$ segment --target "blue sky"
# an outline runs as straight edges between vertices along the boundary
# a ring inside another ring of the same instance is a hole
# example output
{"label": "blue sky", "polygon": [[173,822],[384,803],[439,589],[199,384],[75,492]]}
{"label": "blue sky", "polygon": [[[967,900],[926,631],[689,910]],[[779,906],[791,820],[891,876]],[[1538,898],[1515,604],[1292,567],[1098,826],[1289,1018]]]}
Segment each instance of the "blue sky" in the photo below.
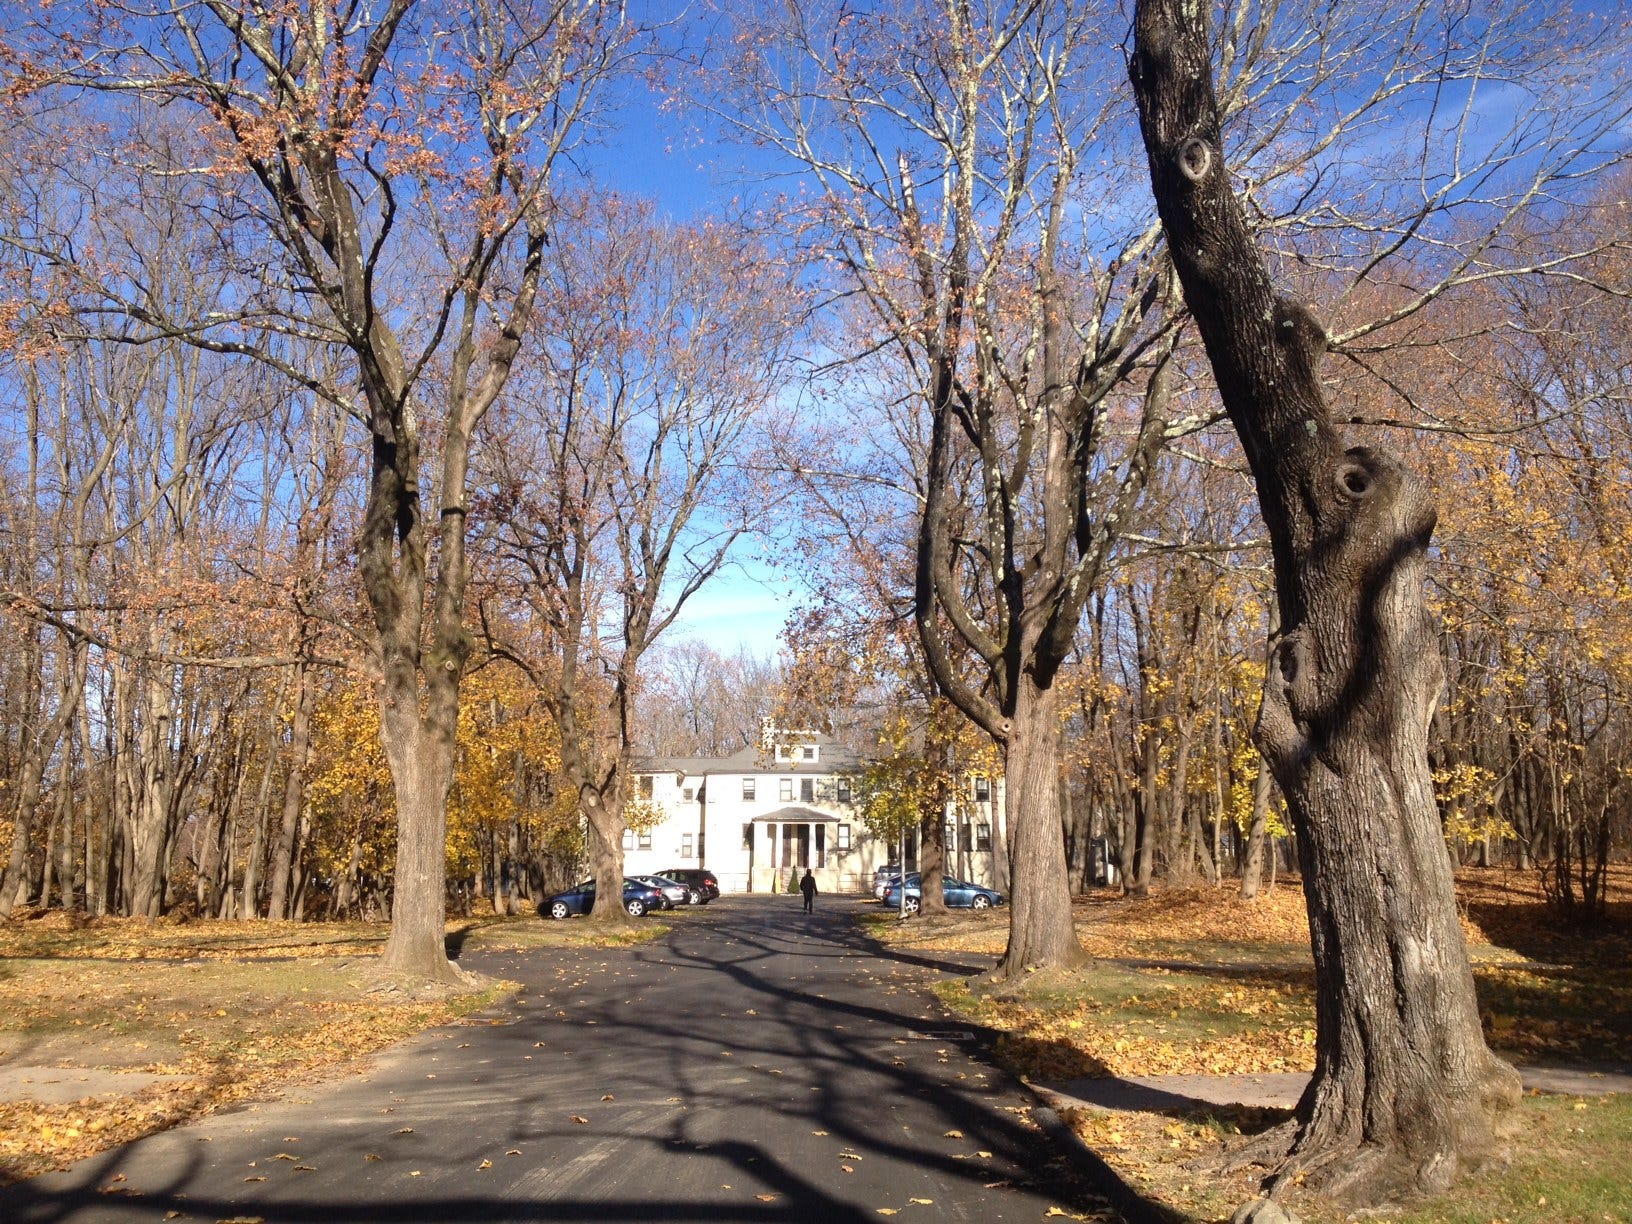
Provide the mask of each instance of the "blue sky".
{"label": "blue sky", "polygon": [[[629,82],[617,112],[594,146],[584,149],[580,163],[599,181],[627,194],[651,198],[673,219],[682,221],[728,210],[752,189],[734,167],[743,150],[711,140],[703,143],[674,110],[663,108],[661,96],[639,81]],[[797,601],[797,591],[762,558],[768,544],[748,538],[738,544],[735,561],[692,598],[662,640],[668,646],[690,637],[704,642],[721,654],[734,655],[745,648],[761,658],[781,651],[780,631]],[[673,5],[631,4],[637,18],[655,10],[657,21],[673,17]]]}

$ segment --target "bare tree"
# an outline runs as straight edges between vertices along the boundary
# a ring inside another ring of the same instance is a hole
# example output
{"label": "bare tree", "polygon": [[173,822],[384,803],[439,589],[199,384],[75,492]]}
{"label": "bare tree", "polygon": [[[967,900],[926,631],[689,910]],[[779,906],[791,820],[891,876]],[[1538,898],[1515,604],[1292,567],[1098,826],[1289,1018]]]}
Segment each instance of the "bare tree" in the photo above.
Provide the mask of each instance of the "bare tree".
{"label": "bare tree", "polygon": [[762,658],[745,649],[727,656],[702,641],[687,639],[653,649],[641,690],[634,722],[638,750],[653,754],[711,756],[725,756],[759,742],[764,720],[771,712],[783,682],[783,665],[774,658]]}
{"label": "bare tree", "polygon": [[[355,411],[366,427],[372,471],[358,546],[358,567],[373,616],[371,646],[398,814],[396,876],[385,968],[453,982],[459,976],[444,952],[445,831],[460,681],[472,643],[465,625],[467,478],[473,434],[504,388],[531,322],[552,213],[553,172],[604,81],[620,64],[629,34],[611,0],[478,0],[452,7],[426,0],[391,0],[341,16],[324,0],[270,7],[247,0],[205,0],[200,5],[121,5],[123,21],[64,23],[54,6],[25,28],[22,83],[36,89],[84,89],[195,109],[210,147],[195,166],[160,167],[160,173],[199,171],[231,204],[230,239],[243,254],[260,247],[268,262],[244,264],[237,302],[193,317],[169,317],[127,277],[105,277],[101,307],[131,320],[136,342],[160,334],[269,365],[314,394]],[[275,339],[284,333],[320,339],[349,354],[361,404],[345,389],[289,362]],[[59,269],[74,265],[67,247],[57,250]]]}
{"label": "bare tree", "polygon": [[[770,503],[746,460],[776,406],[800,306],[780,269],[733,225],[658,223],[649,204],[589,200],[571,239],[553,247],[538,377],[505,403],[505,441],[487,455],[500,516],[495,545],[514,580],[509,593],[527,606],[553,653],[539,658],[492,634],[493,647],[525,669],[560,728],[562,772],[590,829],[590,863],[601,897],[621,897],[627,781],[643,659],[691,598],[726,565],[736,542]],[[622,905],[602,904],[593,911],[597,922],[625,921]]]}
{"label": "bare tree", "polygon": [[[1131,70],[1155,197],[1173,259],[1230,417],[1251,466],[1272,545],[1280,621],[1256,735],[1291,808],[1302,861],[1318,984],[1317,1067],[1293,1124],[1262,1147],[1284,1155],[1271,1186],[1298,1179],[1361,1203],[1441,1188],[1493,1148],[1499,1116],[1517,1100],[1519,1077],[1485,1047],[1428,765],[1427,737],[1443,679],[1435,624],[1422,602],[1427,550],[1436,515],[1423,482],[1387,451],[1345,442],[1326,400],[1318,368],[1329,338],[1308,308],[1277,294],[1236,190],[1223,125],[1227,102],[1215,89],[1211,6],[1175,0],[1138,0]],[[1539,44],[1515,39],[1523,19],[1424,4],[1407,14],[1409,41],[1377,66],[1402,99],[1425,81],[1436,97],[1465,90],[1468,106],[1448,130],[1457,140],[1446,196],[1429,190],[1366,266],[1374,270],[1466,187],[1477,82],[1499,72],[1498,46],[1535,64]],[[1561,111],[1519,131],[1474,171],[1492,219],[1381,323],[1415,311],[1450,284],[1489,276],[1503,222],[1550,185],[1603,166],[1603,120],[1625,114],[1625,101],[1600,97],[1586,118]],[[1515,195],[1502,207],[1493,200],[1504,167],[1520,147],[1526,150]],[[1243,5],[1222,42],[1271,38]],[[1566,251],[1539,262],[1536,270],[1568,270],[1580,252]],[[1447,133],[1431,112],[1421,128],[1426,145]]]}
{"label": "bare tree", "polygon": [[[858,12],[846,5],[792,4],[781,23],[742,21],[732,121],[810,172],[820,190],[791,215],[838,276],[835,292],[857,299],[869,313],[870,347],[895,347],[927,425],[913,601],[924,655],[941,691],[1001,747],[1007,779],[1009,856],[1013,877],[1008,949],[993,978],[1018,982],[1035,967],[1075,965],[1085,957],[1075,937],[1060,816],[1059,669],[1169,426],[1167,379],[1150,376],[1174,341],[1173,321],[1163,309],[1165,272],[1153,255],[1160,233],[1148,217],[1111,217],[1095,211],[1118,183],[1119,84],[1100,56],[1115,17],[1098,6],[1027,2],[977,8],[947,0]],[[971,500],[968,532],[956,530],[955,489]]]}

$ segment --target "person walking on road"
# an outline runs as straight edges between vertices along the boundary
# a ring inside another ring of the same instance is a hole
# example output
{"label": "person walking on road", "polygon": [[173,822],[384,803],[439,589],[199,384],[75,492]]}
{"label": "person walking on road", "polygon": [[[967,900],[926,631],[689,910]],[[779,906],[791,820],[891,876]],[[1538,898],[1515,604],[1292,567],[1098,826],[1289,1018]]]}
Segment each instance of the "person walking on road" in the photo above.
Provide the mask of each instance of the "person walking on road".
{"label": "person walking on road", "polygon": [[807,913],[813,913],[813,902],[818,889],[811,871],[808,867],[800,881],[799,886],[803,896],[803,910]]}

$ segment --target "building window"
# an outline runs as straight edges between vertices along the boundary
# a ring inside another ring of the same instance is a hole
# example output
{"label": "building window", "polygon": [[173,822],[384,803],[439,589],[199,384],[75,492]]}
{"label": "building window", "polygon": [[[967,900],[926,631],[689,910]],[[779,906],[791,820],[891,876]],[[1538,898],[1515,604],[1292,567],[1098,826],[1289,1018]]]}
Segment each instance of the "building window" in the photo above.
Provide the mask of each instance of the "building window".
{"label": "building window", "polygon": [[681,842],[681,849],[680,853],[682,858],[689,859],[693,857],[693,838],[691,834],[687,833],[682,835]]}
{"label": "building window", "polygon": [[977,851],[986,852],[991,851],[991,824],[980,821],[975,827],[975,847]]}
{"label": "building window", "polygon": [[838,803],[849,804],[851,800],[851,783],[849,777],[841,776],[836,781],[836,791]]}
{"label": "building window", "polygon": [[785,761],[789,759],[789,751],[787,745],[783,744],[778,744],[775,748],[775,761]]}
{"label": "building window", "polygon": [[814,746],[803,746],[801,754],[803,761],[813,761],[817,760],[817,748]]}
{"label": "building window", "polygon": [[756,779],[751,778],[744,778],[742,782],[742,799],[745,801],[754,801],[756,797]]}
{"label": "building window", "polygon": [[844,823],[837,825],[837,834],[836,849],[840,851],[848,851],[851,847],[851,825]]}
{"label": "building window", "polygon": [[793,780],[790,778],[781,778],[779,781],[779,798],[783,801],[791,801],[793,797]]}
{"label": "building window", "polygon": [[753,827],[752,823],[744,823],[742,826],[742,835],[741,848],[745,850],[752,850],[752,833]]}
{"label": "building window", "polygon": [[622,847],[626,852],[635,849],[635,835],[634,831],[630,829],[626,829],[623,834],[622,841]]}
{"label": "building window", "polygon": [[640,850],[652,850],[652,835],[649,831],[639,833],[638,846]]}
{"label": "building window", "polygon": [[800,779],[800,797],[802,802],[809,803],[814,802],[814,780],[808,777]]}
{"label": "building window", "polygon": [[694,800],[695,796],[695,791],[693,787],[684,787],[682,793],[683,801],[690,802]]}
{"label": "building window", "polygon": [[952,821],[947,821],[945,827],[945,848],[948,852],[955,851],[957,847],[957,832],[955,823]]}
{"label": "building window", "polygon": [[653,798],[654,788],[654,778],[650,775],[641,775],[639,778],[639,797],[645,800],[649,800]]}
{"label": "building window", "polygon": [[990,780],[983,776],[977,776],[973,779],[974,793],[974,799],[978,802],[985,803],[990,801]]}

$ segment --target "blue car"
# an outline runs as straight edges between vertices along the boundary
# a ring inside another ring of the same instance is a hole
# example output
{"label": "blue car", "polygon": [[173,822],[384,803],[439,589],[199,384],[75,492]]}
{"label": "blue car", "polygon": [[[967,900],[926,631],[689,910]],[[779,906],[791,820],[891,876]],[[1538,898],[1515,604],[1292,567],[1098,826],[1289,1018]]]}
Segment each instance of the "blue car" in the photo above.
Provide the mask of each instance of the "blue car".
{"label": "blue car", "polygon": [[[540,907],[543,913],[554,919],[563,919],[569,916],[590,913],[595,903],[597,883],[592,879],[581,882],[573,888],[553,895]],[[623,892],[623,906],[632,917],[639,917],[654,909],[661,909],[665,901],[662,894],[657,888],[625,877]]]}
{"label": "blue car", "polygon": [[[947,876],[943,876],[942,883],[944,903],[950,908],[969,908],[983,910],[1004,904],[1004,895],[995,890]],[[913,872],[904,876],[905,894],[904,907],[907,913],[917,913],[921,906],[921,878],[919,873]],[[885,886],[882,901],[887,908],[902,908],[901,894],[903,881],[894,879]]]}

